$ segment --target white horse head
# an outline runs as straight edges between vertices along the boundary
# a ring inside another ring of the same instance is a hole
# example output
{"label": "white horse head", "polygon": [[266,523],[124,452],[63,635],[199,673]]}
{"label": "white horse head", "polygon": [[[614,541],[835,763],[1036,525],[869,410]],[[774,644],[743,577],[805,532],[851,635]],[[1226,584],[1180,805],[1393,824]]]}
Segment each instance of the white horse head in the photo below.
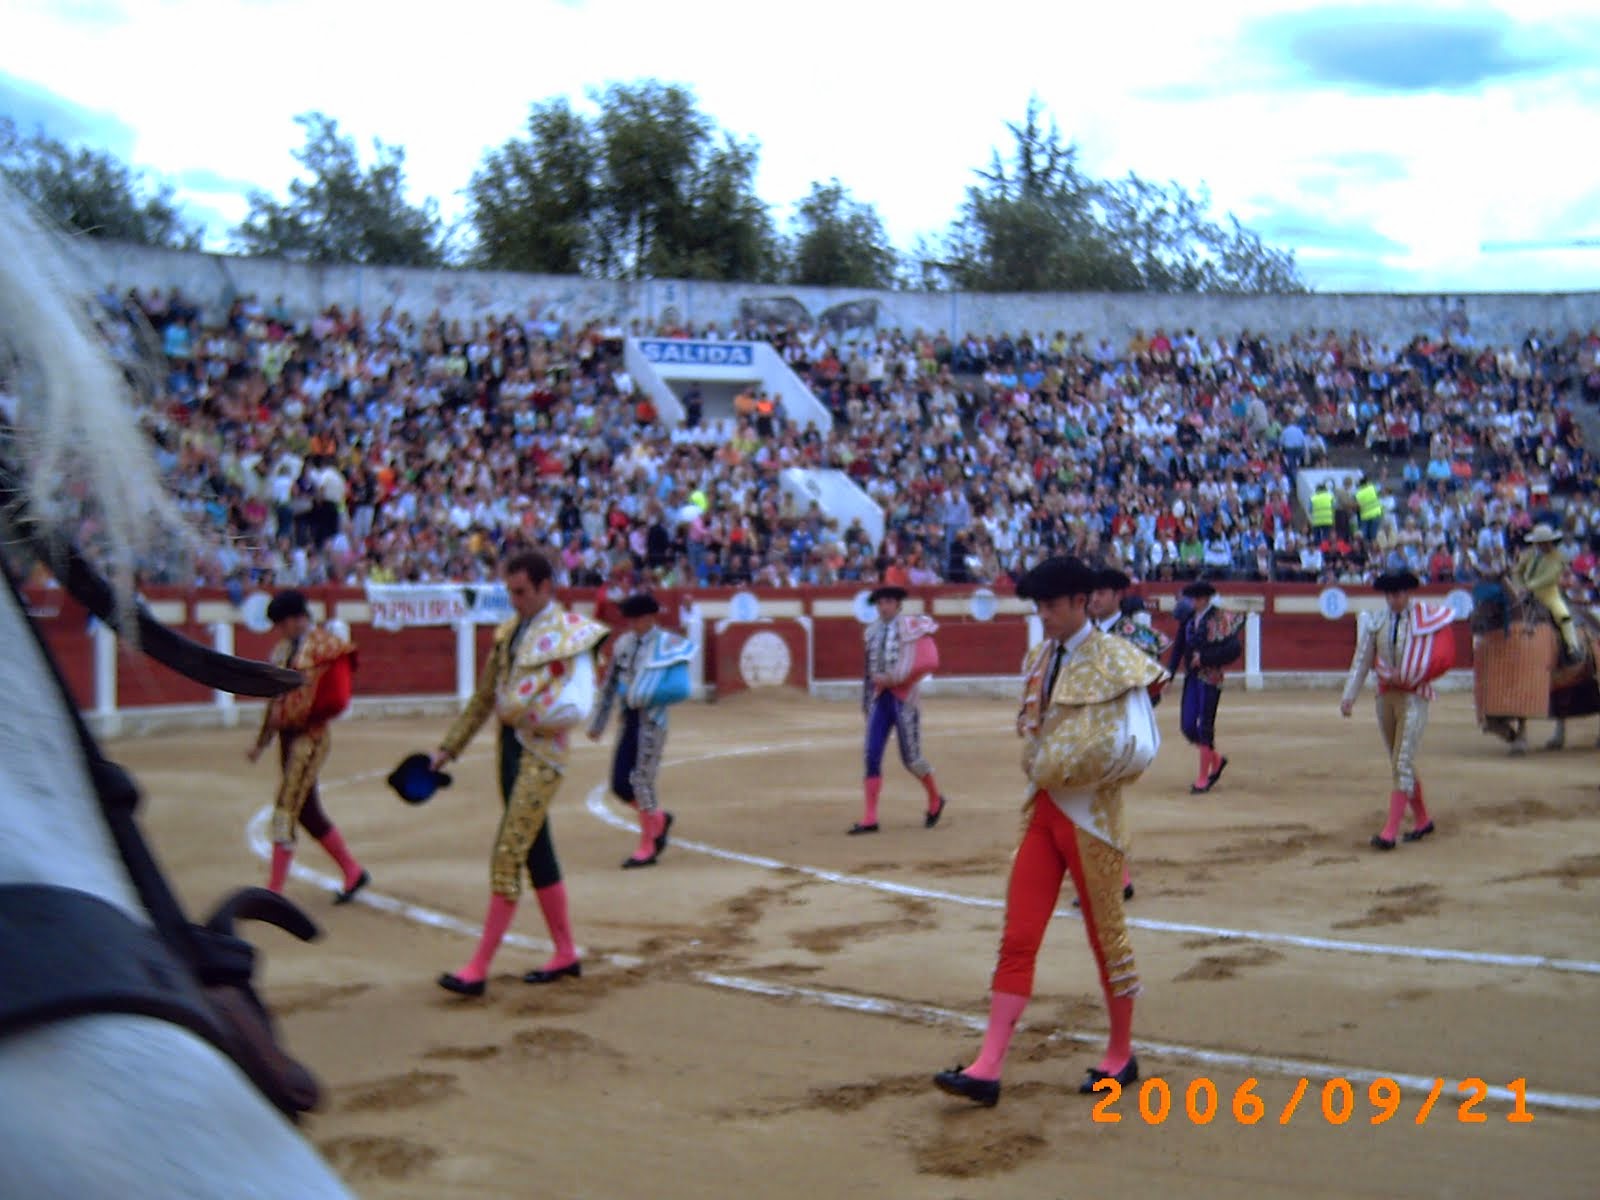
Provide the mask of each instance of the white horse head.
{"label": "white horse head", "polygon": [[[156,1018],[116,1014],[72,1017],[0,1038],[0,1162],[6,1163],[7,1195],[84,1197],[345,1197],[350,1194],[312,1148],[231,1059],[192,1031]],[[87,513],[99,527],[98,549],[109,565],[119,603],[131,607],[133,567],[144,549],[187,535],[152,469],[122,372],[96,334],[60,249],[4,181],[0,181],[0,386],[16,399],[12,448],[0,447],[24,473],[28,506],[46,522],[66,524]],[[0,586],[0,762],[0,883],[41,883],[70,888],[100,898],[145,925],[150,922],[107,827],[70,714],[58,697],[52,671],[9,587]]]}

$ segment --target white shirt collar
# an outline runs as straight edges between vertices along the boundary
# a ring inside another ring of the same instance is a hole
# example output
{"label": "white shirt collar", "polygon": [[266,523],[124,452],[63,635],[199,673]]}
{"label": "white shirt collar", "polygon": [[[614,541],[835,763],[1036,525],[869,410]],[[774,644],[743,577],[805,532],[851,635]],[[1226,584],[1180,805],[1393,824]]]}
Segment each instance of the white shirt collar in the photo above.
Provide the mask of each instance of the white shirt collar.
{"label": "white shirt collar", "polygon": [[1094,621],[1086,621],[1083,626],[1063,643],[1060,643],[1064,652],[1064,658],[1070,657],[1083,642],[1093,633],[1097,631]]}

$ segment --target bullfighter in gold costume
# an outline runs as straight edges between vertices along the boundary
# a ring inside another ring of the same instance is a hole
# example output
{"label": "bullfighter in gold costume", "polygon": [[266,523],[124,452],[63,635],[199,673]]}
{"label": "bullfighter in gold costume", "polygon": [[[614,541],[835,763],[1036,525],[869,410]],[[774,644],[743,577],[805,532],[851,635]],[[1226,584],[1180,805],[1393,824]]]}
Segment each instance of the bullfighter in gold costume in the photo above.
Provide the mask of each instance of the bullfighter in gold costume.
{"label": "bullfighter in gold costume", "polygon": [[[523,977],[529,983],[547,983],[563,977],[581,975],[581,964],[571,932],[566,893],[549,828],[548,810],[565,773],[570,729],[588,719],[594,688],[593,650],[609,635],[605,625],[568,611],[555,599],[552,567],[542,555],[524,552],[509,559],[503,572],[509,597],[516,616],[500,625],[470,701],[430,760],[434,770],[459,755],[492,713],[499,718],[499,779],[505,809],[494,843],[490,871],[491,896],[478,949],[465,968],[439,977],[440,986],[462,995],[483,995],[490,964],[508,928],[520,897],[525,863],[555,950],[547,964]],[[576,710],[567,689],[575,687],[588,698]]]}
{"label": "bullfighter in gold costume", "polygon": [[944,1091],[990,1106],[998,1101],[1003,1060],[1016,1024],[1031,996],[1037,954],[1066,874],[1071,874],[1108,1008],[1110,1036],[1106,1051],[1079,1088],[1086,1093],[1107,1077],[1126,1085],[1139,1077],[1131,1046],[1133,999],[1141,988],[1123,913],[1123,865],[1128,846],[1122,811],[1122,790],[1149,767],[1160,745],[1148,688],[1164,674],[1159,663],[1127,641],[1097,629],[1088,617],[1087,604],[1098,574],[1078,559],[1057,557],[1036,566],[1018,585],[1017,595],[1036,601],[1047,639],[1028,653],[1017,731],[1024,740],[1022,767],[1028,782],[1025,831],[1012,865],[998,965],[993,973],[989,1022],[980,1053],[970,1066],[940,1072],[933,1082]]}
{"label": "bullfighter in gold costume", "polygon": [[334,900],[345,904],[370,882],[370,875],[351,854],[340,832],[325,813],[318,788],[318,776],[333,747],[328,724],[348,707],[357,657],[356,646],[341,632],[327,626],[314,626],[304,594],[291,590],[275,595],[266,612],[280,638],[270,655],[272,663],[299,671],[306,678],[302,686],[269,702],[256,739],[245,756],[254,764],[276,737],[280,748],[281,775],[272,816],[272,857],[268,889],[281,893],[293,860],[297,828],[302,826],[323,846],[343,872],[343,887]]}

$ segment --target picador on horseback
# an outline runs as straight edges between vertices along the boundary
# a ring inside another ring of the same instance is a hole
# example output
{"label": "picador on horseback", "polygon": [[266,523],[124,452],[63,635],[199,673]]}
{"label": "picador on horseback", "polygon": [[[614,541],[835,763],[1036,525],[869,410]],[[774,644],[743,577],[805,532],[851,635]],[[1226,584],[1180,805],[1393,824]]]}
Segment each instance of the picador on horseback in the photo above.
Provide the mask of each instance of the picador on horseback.
{"label": "picador on horseback", "polygon": [[1562,534],[1548,523],[1537,524],[1524,538],[1526,549],[1502,579],[1485,581],[1475,588],[1473,612],[1475,705],[1480,728],[1507,741],[1513,754],[1526,753],[1528,720],[1553,718],[1557,729],[1545,748],[1560,749],[1565,743],[1565,720],[1600,713],[1600,688],[1597,684],[1595,644],[1600,632],[1590,614],[1568,603],[1563,587],[1568,562],[1559,547]]}

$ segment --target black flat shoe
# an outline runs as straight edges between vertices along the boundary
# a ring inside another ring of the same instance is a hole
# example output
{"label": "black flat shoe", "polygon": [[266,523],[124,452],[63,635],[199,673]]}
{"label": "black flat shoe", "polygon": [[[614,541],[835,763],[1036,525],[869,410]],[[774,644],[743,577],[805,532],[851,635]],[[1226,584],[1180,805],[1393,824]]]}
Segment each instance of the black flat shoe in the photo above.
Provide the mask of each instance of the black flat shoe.
{"label": "black flat shoe", "polygon": [[1094,1084],[1109,1078],[1125,1087],[1139,1079],[1137,1057],[1131,1057],[1122,1070],[1112,1075],[1097,1068],[1089,1068],[1084,1082],[1079,1089],[1080,1094],[1094,1094]]}
{"label": "black flat shoe", "polygon": [[1381,851],[1392,851],[1395,847],[1396,843],[1392,840],[1385,839],[1380,835],[1374,835],[1370,840],[1371,846]]}
{"label": "black flat shoe", "polygon": [[476,997],[484,995],[486,990],[486,981],[466,981],[451,973],[445,973],[439,977],[438,984],[446,990],[464,996]]}
{"label": "black flat shoe", "polygon": [[961,1068],[953,1068],[934,1075],[934,1083],[939,1089],[949,1094],[965,1098],[983,1106],[993,1107],[997,1104],[1001,1089],[1000,1080],[983,1080],[969,1076]]}
{"label": "black flat shoe", "polygon": [[658,856],[657,854],[653,854],[648,857],[642,859],[630,856],[629,858],[623,861],[621,865],[622,869],[632,869],[652,866],[656,864]]}
{"label": "black flat shoe", "polygon": [[1229,762],[1228,758],[1222,757],[1219,761],[1214,771],[1211,772],[1208,777],[1208,786],[1207,790],[1215,786]]}
{"label": "black flat shoe", "polygon": [[866,824],[858,822],[852,825],[852,827],[847,831],[848,835],[853,835],[875,833],[879,831],[879,823]]}
{"label": "black flat shoe", "polygon": [[931,829],[937,825],[947,805],[947,799],[941,794],[937,808],[925,814],[924,828]]}
{"label": "black flat shoe", "polygon": [[566,977],[579,978],[582,974],[582,960],[577,960],[565,966],[548,970],[537,969],[524,974],[523,981],[530,984],[547,984]]}
{"label": "black flat shoe", "polygon": [[337,905],[342,905],[349,902],[365,887],[372,881],[369,873],[364,869],[358,879],[349,887],[336,894],[333,903]]}
{"label": "black flat shoe", "polygon": [[1427,824],[1421,827],[1402,834],[1404,842],[1415,842],[1420,840],[1433,833],[1435,828],[1434,824],[1431,819]]}
{"label": "black flat shoe", "polygon": [[674,815],[670,812],[666,812],[664,816],[664,823],[660,834],[654,838],[654,847],[656,856],[660,855],[667,847],[669,843],[669,834],[674,821]]}

